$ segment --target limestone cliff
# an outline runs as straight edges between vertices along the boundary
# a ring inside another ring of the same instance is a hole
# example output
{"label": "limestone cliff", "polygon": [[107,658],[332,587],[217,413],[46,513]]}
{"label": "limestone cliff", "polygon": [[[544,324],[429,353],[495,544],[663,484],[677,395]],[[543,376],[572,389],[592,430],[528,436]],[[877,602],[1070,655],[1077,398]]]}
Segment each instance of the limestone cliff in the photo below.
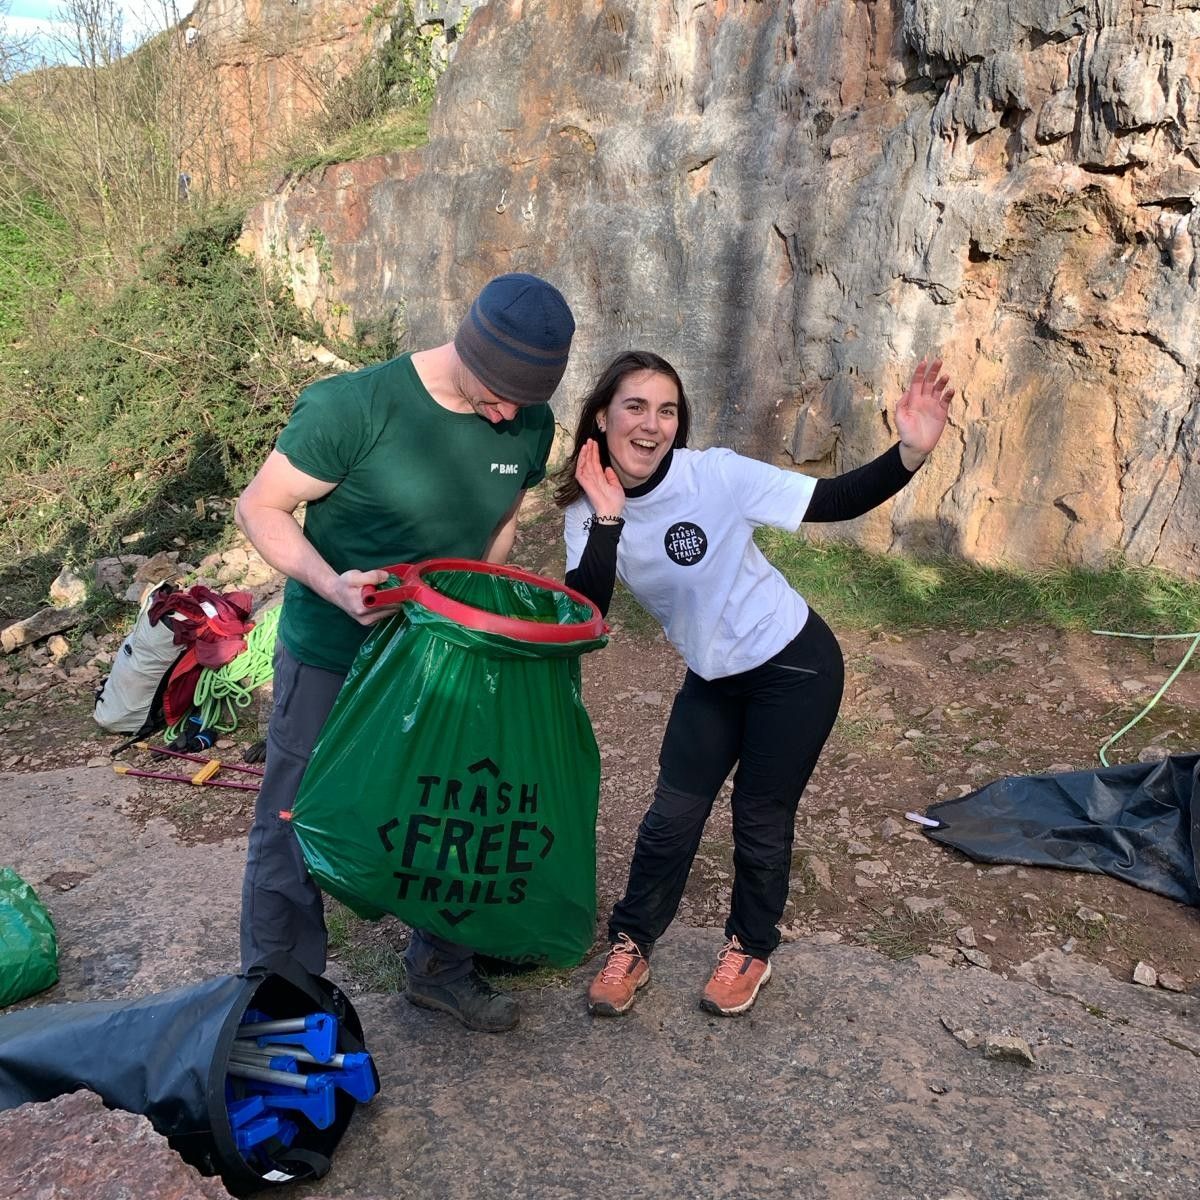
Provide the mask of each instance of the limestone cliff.
{"label": "limestone cliff", "polygon": [[342,165],[287,184],[250,214],[244,243],[289,269],[299,300],[342,322],[402,317],[414,347],[445,340],[476,287],[498,270],[533,269],[560,284],[575,308],[581,332],[555,411],[569,427],[585,382],[615,351],[633,344],[661,351],[679,367],[696,408],[695,445],[716,443],[820,473],[849,468],[890,444],[889,411],[919,356],[941,351],[960,389],[948,435],[912,487],[850,531],[867,545],[946,550],[989,563],[1101,562],[1113,552],[1189,575],[1200,572],[1200,407],[1197,403],[1197,195],[1200,191],[1200,0],[985,0],[969,7],[922,0],[828,4],[825,0],[497,0],[476,12],[439,90],[429,145],[419,151]]}
{"label": "limestone cliff", "polygon": [[300,129],[324,110],[337,86],[390,38],[394,16],[402,14],[430,32],[434,52],[448,57],[457,22],[481,0],[199,0],[183,27],[182,44],[193,81],[182,101],[197,136],[185,149],[184,165],[192,177],[192,185],[216,195],[241,184],[250,165],[288,151]]}

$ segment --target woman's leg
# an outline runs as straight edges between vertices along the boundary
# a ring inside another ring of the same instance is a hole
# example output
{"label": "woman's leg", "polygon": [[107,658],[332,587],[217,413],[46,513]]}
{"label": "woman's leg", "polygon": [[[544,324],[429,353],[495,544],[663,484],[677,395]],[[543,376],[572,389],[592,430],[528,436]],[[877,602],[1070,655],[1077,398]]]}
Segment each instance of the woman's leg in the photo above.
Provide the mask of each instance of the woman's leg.
{"label": "woman's leg", "polygon": [[611,942],[626,934],[646,955],[674,918],[714,799],[736,760],[743,737],[742,702],[726,695],[720,685],[708,682],[689,670],[673,705],[660,754],[660,773],[653,802],[640,825],[625,896],[615,907],[608,927]]}
{"label": "woman's leg", "polygon": [[843,689],[844,669],[841,651],[832,632],[818,615],[811,611],[806,625],[794,641],[765,665],[739,677],[746,687],[744,732],[732,800],[735,876],[726,937],[736,938],[746,952],[765,960],[779,943],[777,924],[785,906],[789,888],[795,816],[799,800],[835,722]]}

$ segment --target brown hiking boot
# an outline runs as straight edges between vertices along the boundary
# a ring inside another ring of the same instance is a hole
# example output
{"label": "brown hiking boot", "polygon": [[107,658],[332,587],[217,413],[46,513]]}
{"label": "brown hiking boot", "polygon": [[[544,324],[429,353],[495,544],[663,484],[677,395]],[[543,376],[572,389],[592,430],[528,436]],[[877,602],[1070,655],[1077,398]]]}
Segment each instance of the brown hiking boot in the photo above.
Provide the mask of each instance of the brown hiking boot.
{"label": "brown hiking boot", "polygon": [[519,1006],[514,998],[496,989],[473,968],[467,976],[447,984],[407,981],[406,992],[407,1001],[416,1006],[444,1012],[456,1018],[469,1029],[486,1032],[505,1032],[515,1027],[519,1019]]}
{"label": "brown hiking boot", "polygon": [[633,941],[624,933],[608,950],[603,967],[589,986],[587,997],[589,1010],[595,1015],[614,1016],[624,1014],[633,1006],[638,990],[650,982],[650,970],[648,961]]}
{"label": "brown hiking boot", "polygon": [[724,1016],[736,1016],[752,1007],[762,986],[771,978],[771,967],[769,962],[746,953],[734,936],[719,953],[717,965],[705,988],[700,1004],[703,1009]]}

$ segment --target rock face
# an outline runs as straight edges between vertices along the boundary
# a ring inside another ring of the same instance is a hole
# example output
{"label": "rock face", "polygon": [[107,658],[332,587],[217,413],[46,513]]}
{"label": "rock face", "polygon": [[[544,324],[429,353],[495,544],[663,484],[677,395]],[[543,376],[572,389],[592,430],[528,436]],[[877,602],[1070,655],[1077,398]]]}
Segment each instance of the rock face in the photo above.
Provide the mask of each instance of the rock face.
{"label": "rock face", "polygon": [[182,98],[197,136],[183,149],[191,186],[219,192],[240,183],[249,164],[285,149],[304,122],[321,113],[334,88],[389,39],[392,15],[409,14],[433,44],[434,52],[448,58],[459,23],[481,0],[301,0],[199,0],[183,29],[184,66],[193,73]]}
{"label": "rock face", "polygon": [[963,7],[913,0],[902,5],[631,0],[498,0],[475,13],[440,89],[426,148],[338,166],[286,184],[249,215],[244,246],[288,271],[298,299],[333,324],[402,321],[415,348],[445,340],[477,287],[499,270],[532,269],[558,282],[575,308],[581,332],[556,413],[570,427],[589,379],[614,352],[633,345],[659,350],[680,368],[695,411],[693,445],[720,444],[820,474],[850,468],[893,440],[890,412],[918,357],[941,352],[959,388],[950,431],[919,478],[891,504],[854,524],[848,533],[873,548],[946,551],[991,564],[1100,563],[1112,553],[1193,576],[1200,567],[1200,420],[1196,378],[1200,152],[1200,6],[1193,0],[1028,0]]}
{"label": "rock face", "polygon": [[217,193],[239,185],[249,164],[280,151],[302,122],[315,115],[332,87],[362,62],[388,30],[385,22],[368,21],[371,0],[305,0],[303,6],[293,0],[199,0],[185,27],[181,65],[194,79],[185,99],[192,126],[205,133],[185,149],[184,163],[192,189]]}
{"label": "rock face", "polygon": [[228,1200],[229,1194],[218,1180],[205,1178],[170,1149],[166,1139],[155,1132],[148,1118],[105,1108],[99,1096],[87,1091],[79,1091],[42,1104],[27,1104],[0,1114],[0,1159],[4,1164],[4,1194],[16,1197],[86,1197],[90,1200],[123,1200],[135,1196],[167,1200]]}

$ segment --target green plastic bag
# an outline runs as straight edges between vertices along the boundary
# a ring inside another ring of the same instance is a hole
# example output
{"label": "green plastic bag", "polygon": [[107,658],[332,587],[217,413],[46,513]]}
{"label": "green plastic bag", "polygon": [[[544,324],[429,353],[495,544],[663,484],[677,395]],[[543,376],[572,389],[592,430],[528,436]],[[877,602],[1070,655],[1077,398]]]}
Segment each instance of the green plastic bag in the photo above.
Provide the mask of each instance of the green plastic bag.
{"label": "green plastic bag", "polygon": [[583,597],[541,577],[473,561],[445,559],[391,570],[401,576],[401,587],[376,598],[404,599],[403,611],[381,624],[363,645],[314,750],[291,816],[310,872],[321,887],[367,918],[393,913],[411,925],[488,954],[516,962],[573,965],[586,954],[595,936],[595,829],[599,784],[599,752],[581,697],[580,656],[607,643],[599,612]]}
{"label": "green plastic bag", "polygon": [[52,986],[58,979],[56,935],[52,919],[32,888],[11,868],[0,868],[0,1007],[7,1006]]}

